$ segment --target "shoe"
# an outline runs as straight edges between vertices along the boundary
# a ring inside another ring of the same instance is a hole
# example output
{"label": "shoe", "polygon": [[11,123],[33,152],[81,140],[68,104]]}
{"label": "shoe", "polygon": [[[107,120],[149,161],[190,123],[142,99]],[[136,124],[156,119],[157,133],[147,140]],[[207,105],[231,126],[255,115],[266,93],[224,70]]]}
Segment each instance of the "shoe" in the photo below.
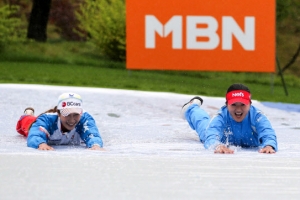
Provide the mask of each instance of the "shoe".
{"label": "shoe", "polygon": [[185,121],[186,117],[185,119],[185,113],[189,107],[193,104],[195,104],[199,106],[200,107],[202,105],[203,101],[204,100],[200,97],[197,96],[193,98],[187,103],[182,106],[181,115],[181,116]]}
{"label": "shoe", "polygon": [[34,109],[31,107],[27,107],[24,111],[25,116],[26,115],[29,115],[34,116]]}

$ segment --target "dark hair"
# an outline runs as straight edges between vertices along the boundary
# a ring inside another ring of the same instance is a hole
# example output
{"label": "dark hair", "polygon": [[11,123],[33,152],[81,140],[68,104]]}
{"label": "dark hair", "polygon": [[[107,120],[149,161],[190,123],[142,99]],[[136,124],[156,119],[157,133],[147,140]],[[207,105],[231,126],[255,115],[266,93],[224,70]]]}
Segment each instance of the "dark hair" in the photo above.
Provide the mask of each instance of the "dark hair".
{"label": "dark hair", "polygon": [[243,90],[249,92],[251,95],[250,89],[246,86],[242,84],[238,83],[234,83],[236,84],[232,84],[227,90],[227,93],[235,90]]}
{"label": "dark hair", "polygon": [[55,106],[55,107],[44,112],[39,115],[38,117],[43,114],[48,113],[56,113],[60,114],[60,112],[57,108],[57,106]]}
{"label": "dark hair", "polygon": [[29,131],[33,123],[35,123],[37,118],[43,114],[48,113],[56,113],[60,114],[60,112],[57,108],[57,106],[55,106],[55,107],[44,112],[38,115],[35,120],[31,123],[28,129]]}
{"label": "dark hair", "polygon": [[[251,95],[250,89],[246,86],[240,83],[237,83],[233,84],[230,86],[229,87],[227,90],[226,94],[232,91],[237,90],[243,90],[249,92]],[[250,105],[252,103],[251,99],[250,101]],[[225,102],[226,104],[227,106],[227,101]]]}

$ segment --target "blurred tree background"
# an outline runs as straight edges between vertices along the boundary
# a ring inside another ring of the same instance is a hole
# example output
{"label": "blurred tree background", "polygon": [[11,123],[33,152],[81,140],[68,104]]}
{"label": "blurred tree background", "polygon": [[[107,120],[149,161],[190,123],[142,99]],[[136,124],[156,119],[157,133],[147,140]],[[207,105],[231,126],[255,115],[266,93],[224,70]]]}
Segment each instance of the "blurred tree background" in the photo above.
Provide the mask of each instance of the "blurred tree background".
{"label": "blurred tree background", "polygon": [[286,71],[295,75],[300,76],[300,61],[299,57],[300,49],[300,0],[276,0],[276,21],[277,19],[276,26],[277,24],[276,31],[276,45],[277,57],[282,64],[282,71],[284,72]]}
{"label": "blurred tree background", "polygon": [[[54,41],[90,41],[95,44],[99,53],[104,55],[113,60],[125,61],[126,55],[126,32],[126,25],[125,0],[1,0],[0,5],[0,44],[4,49],[6,44],[13,42],[23,42],[25,38],[41,42]],[[277,57],[281,64],[283,72],[300,76],[300,62],[299,58],[300,48],[300,0],[277,0],[276,3],[276,51]]]}

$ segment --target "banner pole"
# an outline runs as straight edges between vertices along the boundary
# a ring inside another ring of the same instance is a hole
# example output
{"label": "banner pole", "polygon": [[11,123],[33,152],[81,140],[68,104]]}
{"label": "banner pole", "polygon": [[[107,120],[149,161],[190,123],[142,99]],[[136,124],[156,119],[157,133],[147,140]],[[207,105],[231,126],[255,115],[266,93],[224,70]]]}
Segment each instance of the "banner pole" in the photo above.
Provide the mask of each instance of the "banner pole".
{"label": "banner pole", "polygon": [[283,85],[285,92],[286,96],[288,96],[288,93],[285,83],[282,71],[281,70],[280,63],[278,58],[276,55],[276,60],[279,72],[279,74],[280,74]]}

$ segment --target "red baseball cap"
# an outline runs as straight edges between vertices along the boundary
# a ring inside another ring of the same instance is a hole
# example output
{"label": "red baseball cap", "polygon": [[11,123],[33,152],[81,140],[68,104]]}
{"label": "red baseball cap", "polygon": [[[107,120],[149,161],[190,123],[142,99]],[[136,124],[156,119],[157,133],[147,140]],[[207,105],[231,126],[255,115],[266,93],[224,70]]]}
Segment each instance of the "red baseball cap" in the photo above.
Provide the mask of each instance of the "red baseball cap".
{"label": "red baseball cap", "polygon": [[226,100],[229,105],[231,105],[238,102],[242,103],[246,105],[248,105],[251,101],[251,94],[248,92],[244,90],[235,90],[228,92],[226,95]]}

